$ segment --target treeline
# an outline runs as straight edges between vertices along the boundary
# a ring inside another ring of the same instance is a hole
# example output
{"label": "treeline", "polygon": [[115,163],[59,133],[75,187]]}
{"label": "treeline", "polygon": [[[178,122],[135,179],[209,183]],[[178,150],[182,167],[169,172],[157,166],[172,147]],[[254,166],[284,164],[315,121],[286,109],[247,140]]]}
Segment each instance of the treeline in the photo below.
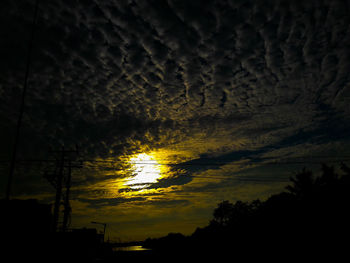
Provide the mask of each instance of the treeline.
{"label": "treeline", "polygon": [[180,234],[171,234],[159,239],[149,239],[145,241],[145,246],[164,250],[193,251],[225,253],[233,253],[247,256],[256,253],[269,255],[279,253],[286,255],[307,254],[320,256],[324,254],[334,253],[339,254],[348,249],[349,223],[350,168],[342,163],[340,167],[341,173],[337,173],[334,167],[323,164],[320,176],[314,176],[312,171],[304,169],[290,179],[290,183],[283,192],[272,196],[265,201],[256,200],[249,202],[238,201],[234,203],[227,201],[220,202],[213,212],[213,218],[207,227],[199,228],[190,236],[186,237]]}

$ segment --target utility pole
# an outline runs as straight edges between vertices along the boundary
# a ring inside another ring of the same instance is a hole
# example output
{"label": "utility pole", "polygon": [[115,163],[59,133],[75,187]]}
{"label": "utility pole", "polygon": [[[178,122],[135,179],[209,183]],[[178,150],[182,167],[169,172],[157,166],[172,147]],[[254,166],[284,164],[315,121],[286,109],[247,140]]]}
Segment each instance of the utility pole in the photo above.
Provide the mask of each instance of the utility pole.
{"label": "utility pole", "polygon": [[15,135],[12,156],[10,166],[8,179],[6,191],[6,200],[9,200],[10,198],[12,188],[12,184],[15,168],[17,157],[18,148],[20,135],[20,129],[21,129],[24,110],[25,104],[25,100],[27,89],[28,77],[29,77],[31,61],[31,57],[33,42],[35,29],[37,14],[38,12],[39,0],[36,0],[34,13],[33,17],[31,34],[28,48],[26,69],[22,94],[20,107],[17,122]]}
{"label": "utility pole", "polygon": [[70,196],[71,176],[72,168],[82,168],[82,161],[73,163],[71,159],[73,153],[78,157],[78,150],[65,150],[63,147],[62,150],[56,151],[51,151],[51,153],[56,153],[59,157],[56,162],[56,168],[54,172],[50,173],[46,172],[45,177],[53,186],[56,190],[56,194],[54,206],[54,210],[52,228],[52,232],[56,232],[60,229],[58,228],[59,222],[59,215],[61,204],[64,208],[63,213],[63,220],[62,224],[61,231],[65,232],[67,229],[71,211],[71,208],[69,200]]}
{"label": "utility pole", "polygon": [[64,200],[64,213],[62,229],[63,232],[66,232],[69,218],[70,218],[71,208],[69,200],[70,191],[71,181],[71,177],[72,163],[70,159],[68,162],[68,172],[66,182],[66,192]]}
{"label": "utility pole", "polygon": [[61,198],[62,192],[62,185],[64,166],[64,150],[63,148],[61,155],[61,159],[59,162],[59,172],[56,178],[56,185],[55,183],[56,189],[56,194],[54,207],[53,222],[53,231],[55,232],[57,229],[58,222],[59,216],[59,211]]}

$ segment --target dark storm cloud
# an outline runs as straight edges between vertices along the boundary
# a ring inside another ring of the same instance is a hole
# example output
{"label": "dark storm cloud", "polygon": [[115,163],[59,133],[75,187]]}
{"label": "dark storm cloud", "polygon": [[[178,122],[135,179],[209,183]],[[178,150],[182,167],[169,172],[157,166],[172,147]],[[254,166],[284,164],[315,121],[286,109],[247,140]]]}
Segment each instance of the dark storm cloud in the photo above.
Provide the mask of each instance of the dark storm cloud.
{"label": "dark storm cloud", "polygon": [[158,200],[152,200],[150,203],[150,204],[164,208],[171,207],[182,206],[182,207],[187,205],[191,203],[189,201],[184,199],[174,200],[164,200],[160,199]]}
{"label": "dark storm cloud", "polygon": [[140,197],[128,198],[124,198],[119,197],[115,198],[109,198],[89,199],[85,199],[81,198],[77,199],[81,202],[90,204],[89,205],[89,207],[94,208],[100,208],[106,206],[117,206],[124,203],[133,202],[141,202],[146,200],[146,198]]}
{"label": "dark storm cloud", "polygon": [[249,150],[241,151],[236,151],[224,154],[217,156],[205,156],[207,155],[200,156],[200,158],[181,163],[175,165],[173,169],[182,169],[187,171],[189,175],[203,171],[215,169],[220,169],[220,167],[231,163],[240,161],[245,160],[249,160],[254,163],[257,163],[263,161],[263,159],[256,157],[259,155],[267,151],[268,150],[263,148],[255,151],[247,151]]}
{"label": "dark storm cloud", "polygon": [[[97,156],[116,155],[137,150],[143,144],[150,148],[172,145],[190,138],[195,132],[201,131],[208,136],[237,140],[248,137],[252,145],[263,147],[282,141],[286,142],[301,130],[306,129],[309,136],[299,139],[312,140],[316,136],[338,140],[339,136],[328,136],[327,119],[337,120],[330,130],[334,134],[345,134],[349,127],[339,125],[349,120],[348,100],[350,95],[348,72],[350,60],[349,41],[349,9],[346,1],[172,1],[58,1],[40,2],[34,47],[29,89],[26,104],[24,127],[36,136],[30,141],[40,141],[42,146],[72,145],[79,144],[86,154]],[[26,52],[34,1],[5,1],[1,13],[1,61],[0,65],[1,123],[2,129],[11,131],[15,121],[24,72]],[[272,127],[285,127],[278,130]]]}
{"label": "dark storm cloud", "polygon": [[160,179],[155,183],[151,184],[147,189],[151,189],[166,188],[173,186],[179,186],[184,185],[192,181],[194,179],[188,174],[183,174],[183,170],[181,175],[181,172],[179,175],[168,178],[164,178]]}
{"label": "dark storm cloud", "polygon": [[[141,204],[146,201],[147,201],[147,198],[143,197],[135,197],[129,198],[118,197],[114,198],[108,198],[90,199],[78,198],[77,200],[84,203],[88,203],[88,207],[93,208],[110,207],[116,206],[127,203],[137,203]],[[178,199],[180,200],[175,200],[161,199],[155,198],[148,202],[148,204],[149,204],[161,207],[172,207],[177,205],[181,205],[183,206],[189,204],[189,200]]]}

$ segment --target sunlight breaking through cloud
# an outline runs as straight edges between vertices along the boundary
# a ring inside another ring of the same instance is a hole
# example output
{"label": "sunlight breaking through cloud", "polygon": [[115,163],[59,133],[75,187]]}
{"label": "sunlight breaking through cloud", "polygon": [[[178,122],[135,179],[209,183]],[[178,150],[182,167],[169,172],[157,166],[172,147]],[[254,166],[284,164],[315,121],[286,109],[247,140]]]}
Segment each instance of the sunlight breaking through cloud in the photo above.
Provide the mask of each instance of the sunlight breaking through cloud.
{"label": "sunlight breaking through cloud", "polygon": [[148,186],[153,183],[156,183],[158,179],[162,176],[161,169],[161,163],[160,165],[153,155],[142,153],[131,157],[129,163],[133,166],[131,167],[132,173],[132,177],[128,178],[124,184],[132,189],[142,189]]}

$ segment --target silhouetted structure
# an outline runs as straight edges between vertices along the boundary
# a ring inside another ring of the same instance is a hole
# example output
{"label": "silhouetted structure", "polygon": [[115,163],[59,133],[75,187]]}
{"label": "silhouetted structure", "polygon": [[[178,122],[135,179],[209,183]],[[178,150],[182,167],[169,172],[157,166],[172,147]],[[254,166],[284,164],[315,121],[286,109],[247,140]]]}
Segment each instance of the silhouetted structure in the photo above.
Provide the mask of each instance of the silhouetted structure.
{"label": "silhouetted structure", "polygon": [[34,199],[22,200],[15,199],[11,200],[0,200],[1,214],[1,224],[4,229],[9,231],[12,235],[18,233],[28,233],[45,234],[49,233],[52,218],[51,209],[51,205],[38,203],[40,202]]}
{"label": "silhouetted structure", "polygon": [[26,200],[18,200],[15,199],[11,200],[0,200],[1,217],[0,218],[2,251],[6,254],[1,256],[7,256],[15,262],[20,257],[24,256],[28,258],[34,257],[38,258],[40,254],[44,252],[47,244],[51,237],[50,233],[52,218],[51,209],[51,205],[41,204],[36,200],[32,199]]}
{"label": "silhouetted structure", "polygon": [[[56,151],[51,152],[57,154],[56,159],[56,168],[51,172],[46,171],[44,176],[56,190],[56,194],[55,199],[53,216],[52,227],[53,232],[58,231],[66,232],[70,221],[71,208],[70,203],[70,196],[71,178],[72,168],[82,168],[82,161],[74,162],[71,160],[76,158],[78,154],[78,149],[72,150],[65,150],[63,147],[62,150]],[[61,227],[59,227],[59,213],[61,204],[64,208],[63,213],[63,218]]]}
{"label": "silhouetted structure", "polygon": [[53,234],[53,243],[55,251],[59,252],[59,257],[63,260],[67,259],[80,261],[81,260],[92,260],[102,255],[104,247],[103,234],[98,234],[96,229],[84,228],[80,229],[72,229],[68,231],[64,232],[58,232]]}
{"label": "silhouetted structure", "polygon": [[98,222],[94,221],[90,222],[93,224],[98,224],[103,226],[102,243],[103,241],[104,243],[106,231],[107,223]]}
{"label": "silhouetted structure", "polygon": [[111,255],[111,250],[103,241],[103,234],[99,234],[96,229],[68,229],[64,232],[59,232],[53,231],[52,226],[53,217],[51,205],[43,204],[34,199],[24,200],[15,200],[0,200],[0,207],[1,213],[0,220],[1,255],[2,259],[8,259],[8,262],[20,262],[33,260],[36,262],[69,262],[72,260],[79,262],[92,262],[97,258],[104,258]]}

